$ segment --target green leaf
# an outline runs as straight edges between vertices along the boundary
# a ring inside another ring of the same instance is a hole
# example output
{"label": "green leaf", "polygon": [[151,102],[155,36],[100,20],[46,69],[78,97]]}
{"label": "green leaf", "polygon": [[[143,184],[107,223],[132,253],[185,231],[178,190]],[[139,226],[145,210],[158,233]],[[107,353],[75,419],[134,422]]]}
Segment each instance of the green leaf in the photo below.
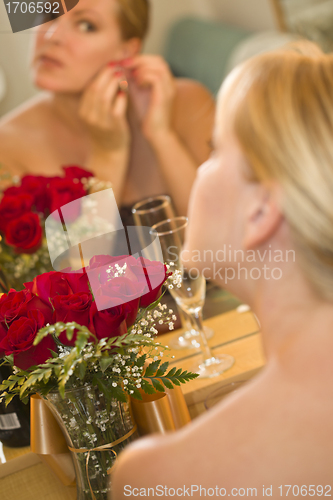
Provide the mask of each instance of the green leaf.
{"label": "green leaf", "polygon": [[6,408],[8,406],[11,401],[12,401],[16,394],[6,394],[5,401]]}
{"label": "green leaf", "polygon": [[171,379],[173,384],[179,386],[181,385],[180,381],[176,378],[173,378]]}
{"label": "green leaf", "polygon": [[147,381],[143,379],[142,378],[141,385],[141,386],[143,390],[146,394],[155,394],[156,392],[153,386]]}
{"label": "green leaf", "polygon": [[167,374],[167,375],[165,376],[170,377],[174,376],[177,370],[177,367],[173,367]]}
{"label": "green leaf", "polygon": [[114,358],[112,357],[106,356],[108,357],[102,357],[99,361],[100,367],[102,372],[104,373],[109,366],[114,362]]}
{"label": "green leaf", "polygon": [[160,392],[165,392],[165,389],[158,379],[152,378],[151,377],[151,381],[155,389]]}
{"label": "green leaf", "polygon": [[85,375],[87,367],[87,362],[82,360],[79,364],[78,367],[78,375],[80,379],[80,380],[84,380]]}
{"label": "green leaf", "polygon": [[57,325],[49,325],[51,326],[47,326],[39,330],[34,341],[33,345],[36,345],[40,343],[42,339],[46,337],[55,333],[56,331],[55,326]]}
{"label": "green leaf", "polygon": [[139,367],[143,367],[145,363],[147,356],[145,353],[144,355],[143,355],[139,357],[135,360],[135,364]]}
{"label": "green leaf", "polygon": [[155,375],[155,377],[162,377],[165,373],[169,365],[169,364],[170,363],[166,362],[162,364],[157,371]]}
{"label": "green leaf", "polygon": [[112,387],[111,392],[114,398],[118,400],[119,401],[126,403],[128,399],[127,400],[127,396],[124,390],[119,386],[115,387]]}
{"label": "green leaf", "polygon": [[75,327],[71,325],[71,326],[68,325],[66,329],[66,334],[68,341],[72,341],[74,335],[75,329]]}
{"label": "green leaf", "polygon": [[12,380],[11,376],[8,380],[9,384],[8,385],[8,390],[12,390],[16,384],[16,381],[14,380]]}
{"label": "green leaf", "polygon": [[149,364],[144,374],[144,377],[150,377],[154,376],[161,362],[161,360],[159,359]]}
{"label": "green leaf", "polygon": [[48,369],[44,372],[43,380],[47,383],[50,378],[52,374],[52,369],[50,368]]}
{"label": "green leaf", "polygon": [[173,385],[169,379],[165,377],[162,377],[161,380],[165,386],[165,387],[169,389],[173,389],[174,388]]}
{"label": "green leaf", "polygon": [[130,395],[135,399],[143,401],[142,400],[142,395],[138,389],[133,385],[128,384],[128,389],[132,390],[134,392]]}

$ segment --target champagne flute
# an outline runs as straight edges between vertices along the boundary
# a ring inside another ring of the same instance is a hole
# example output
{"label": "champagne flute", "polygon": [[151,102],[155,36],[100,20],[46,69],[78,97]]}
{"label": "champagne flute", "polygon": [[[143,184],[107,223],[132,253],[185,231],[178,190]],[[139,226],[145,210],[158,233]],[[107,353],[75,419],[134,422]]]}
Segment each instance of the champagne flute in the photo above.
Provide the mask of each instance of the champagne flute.
{"label": "champagne flute", "polygon": [[[161,195],[154,197],[150,197],[138,202],[133,206],[132,211],[134,222],[138,229],[138,235],[143,249],[146,245],[147,232],[139,230],[140,226],[145,227],[151,227],[155,224],[165,220],[172,219],[176,217],[175,211],[170,196],[166,195]],[[181,308],[177,307],[182,325],[185,330],[183,334],[172,340],[170,346],[176,349],[181,349],[185,348],[189,349],[201,347],[197,340],[200,334],[196,329],[191,317],[184,312]],[[207,327],[204,327],[207,339],[210,339],[214,333],[212,329]]]}
{"label": "champagne flute", "polygon": [[151,230],[151,234],[158,237],[160,242],[164,260],[174,272],[172,279],[173,283],[169,289],[177,304],[190,318],[196,329],[200,335],[200,346],[202,351],[203,357],[201,361],[191,368],[191,370],[197,372],[201,378],[208,378],[217,376],[232,366],[234,362],[234,357],[222,353],[217,356],[213,355],[207,341],[202,320],[202,309],[205,301],[206,283],[204,277],[197,273],[193,277],[193,269],[185,269],[182,264],[181,259],[181,252],[184,240],[184,234],[189,220],[185,217],[177,217],[155,224]]}
{"label": "champagne flute", "polygon": [[168,195],[158,195],[160,196],[152,197],[148,198],[136,203],[132,209],[133,218],[136,226],[143,226],[150,227],[155,224],[163,220],[173,218],[175,217],[175,212],[172,204],[171,199]]}

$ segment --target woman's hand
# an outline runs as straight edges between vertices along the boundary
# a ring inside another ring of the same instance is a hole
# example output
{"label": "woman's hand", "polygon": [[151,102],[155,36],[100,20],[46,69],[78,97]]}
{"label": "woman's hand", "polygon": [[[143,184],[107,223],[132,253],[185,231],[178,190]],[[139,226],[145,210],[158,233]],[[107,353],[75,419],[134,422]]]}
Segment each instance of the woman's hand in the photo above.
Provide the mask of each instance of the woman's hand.
{"label": "woman's hand", "polygon": [[119,90],[119,84],[124,79],[124,75],[110,66],[101,71],[85,91],[83,95],[79,111],[79,115],[86,125],[90,134],[94,151],[101,154],[106,154],[128,149],[130,141],[130,133],[126,115],[127,105],[128,100],[126,92]]}
{"label": "woman's hand", "polygon": [[146,88],[150,88],[150,97],[148,109],[145,114],[142,120],[142,131],[146,138],[152,142],[163,133],[172,129],[171,121],[175,92],[175,81],[166,62],[160,56],[150,55],[139,55],[126,62],[125,67],[132,70],[132,77],[134,81],[139,87]]}

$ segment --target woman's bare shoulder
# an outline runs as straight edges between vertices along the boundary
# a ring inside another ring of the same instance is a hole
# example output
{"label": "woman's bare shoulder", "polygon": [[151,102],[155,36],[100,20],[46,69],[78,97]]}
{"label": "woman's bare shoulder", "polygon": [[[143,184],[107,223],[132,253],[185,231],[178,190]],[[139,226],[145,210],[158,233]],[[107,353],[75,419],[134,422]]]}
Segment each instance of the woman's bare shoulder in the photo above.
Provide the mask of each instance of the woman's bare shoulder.
{"label": "woman's bare shoulder", "polygon": [[[221,402],[215,407],[176,433],[165,436],[152,436],[138,441],[121,456],[115,470],[113,485],[115,489],[115,498],[123,498],[128,492],[124,489],[148,487],[157,488],[160,483],[174,487],[196,485],[200,484],[207,489],[221,481],[228,492],[234,487],[247,485],[260,493],[264,483],[276,485],[274,498],[278,496],[278,484],[306,484],[305,480],[309,477],[318,484],[330,484],[325,481],[331,477],[332,435],[332,403],[313,394],[309,395],[306,384],[301,388],[285,377],[276,377],[273,369],[249,382],[241,389]],[[137,466],[141,463],[145,463],[145,469]],[[130,487],[128,479],[130,470],[131,472]],[[169,463],[174,463],[171,469]]]}
{"label": "woman's bare shoulder", "polygon": [[0,118],[0,133],[12,133],[29,125],[31,129],[32,123],[36,123],[44,115],[48,108],[49,104],[49,98],[47,94],[42,94],[30,99]]}
{"label": "woman's bare shoulder", "polygon": [[186,94],[189,92],[193,93],[199,96],[203,96],[212,98],[213,100],[213,96],[212,94],[205,85],[200,82],[199,81],[188,78],[175,78],[177,92],[180,92]]}
{"label": "woman's bare shoulder", "polygon": [[183,78],[176,78],[176,107],[181,109],[189,107],[196,109],[200,108],[204,105],[214,113],[215,107],[215,101],[213,96],[209,90],[201,83],[197,81],[191,79]]}
{"label": "woman's bare shoulder", "polygon": [[43,128],[39,126],[44,122],[47,106],[47,98],[44,96],[37,96],[7,114],[0,119],[0,163],[11,170],[22,170],[27,149],[31,150],[31,145],[37,130],[39,135]]}
{"label": "woman's bare shoulder", "polygon": [[174,128],[199,164],[207,159],[211,151],[209,145],[211,140],[214,122],[215,110],[215,102],[213,96],[205,86],[195,80],[183,79],[176,79],[176,94],[174,110]]}

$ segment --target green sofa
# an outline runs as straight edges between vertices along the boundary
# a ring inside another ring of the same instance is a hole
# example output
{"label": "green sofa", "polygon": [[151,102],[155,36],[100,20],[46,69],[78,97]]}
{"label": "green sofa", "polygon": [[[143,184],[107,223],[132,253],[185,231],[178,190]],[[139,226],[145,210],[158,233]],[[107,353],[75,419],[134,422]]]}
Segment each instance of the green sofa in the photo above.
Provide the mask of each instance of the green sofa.
{"label": "green sofa", "polygon": [[228,62],[232,53],[237,46],[253,33],[240,28],[216,22],[193,18],[185,18],[176,22],[172,27],[168,35],[165,49],[164,56],[169,64],[174,75],[178,77],[184,77],[196,79],[205,85],[215,96],[220,86],[222,81],[226,75],[228,68]]}

